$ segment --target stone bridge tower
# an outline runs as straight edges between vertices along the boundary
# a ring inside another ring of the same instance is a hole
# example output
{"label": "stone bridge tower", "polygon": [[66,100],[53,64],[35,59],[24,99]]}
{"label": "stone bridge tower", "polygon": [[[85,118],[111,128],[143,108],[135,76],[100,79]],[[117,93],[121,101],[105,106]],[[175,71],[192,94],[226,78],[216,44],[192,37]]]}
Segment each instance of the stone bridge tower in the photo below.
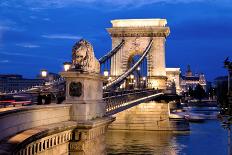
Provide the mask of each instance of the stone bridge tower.
{"label": "stone bridge tower", "polygon": [[111,59],[111,76],[116,77],[122,74],[127,70],[128,62],[130,58],[136,55],[142,55],[150,40],[153,39],[153,44],[149,53],[147,56],[147,69],[148,87],[153,88],[166,89],[166,80],[167,80],[165,68],[166,68],[165,61],[165,44],[166,38],[169,34],[170,30],[166,25],[167,23],[166,19],[129,19],[127,20],[111,20],[112,28],[107,29],[112,39],[112,48],[116,47],[124,38],[125,44]]}

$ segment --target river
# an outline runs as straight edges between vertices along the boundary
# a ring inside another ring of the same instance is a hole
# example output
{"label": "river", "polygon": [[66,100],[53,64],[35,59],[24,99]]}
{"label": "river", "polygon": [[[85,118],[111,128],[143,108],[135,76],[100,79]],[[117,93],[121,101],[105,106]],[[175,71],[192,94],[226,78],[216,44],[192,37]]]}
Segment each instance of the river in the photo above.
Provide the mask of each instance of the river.
{"label": "river", "polygon": [[215,120],[209,120],[202,123],[191,123],[190,126],[191,131],[182,133],[159,132],[145,131],[120,131],[112,130],[107,132],[106,139],[106,146],[108,155],[120,155],[154,155],[227,155],[227,131],[221,127],[220,121]]}

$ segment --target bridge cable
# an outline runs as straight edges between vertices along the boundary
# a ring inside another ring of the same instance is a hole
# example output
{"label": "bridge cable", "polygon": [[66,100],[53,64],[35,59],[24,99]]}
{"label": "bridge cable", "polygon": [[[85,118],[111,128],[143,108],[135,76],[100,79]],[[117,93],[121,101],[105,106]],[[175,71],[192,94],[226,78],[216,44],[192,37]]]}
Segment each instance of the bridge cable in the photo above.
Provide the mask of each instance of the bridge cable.
{"label": "bridge cable", "polygon": [[125,79],[127,77],[138,67],[147,55],[151,48],[153,41],[152,39],[151,39],[148,45],[143,53],[143,54],[137,62],[128,70],[113,81],[109,83],[105,86],[104,85],[103,89],[107,89],[111,88],[116,87],[122,83]]}
{"label": "bridge cable", "polygon": [[118,50],[124,45],[125,41],[123,39],[118,46],[117,46],[105,55],[99,59],[100,64],[103,64],[104,63],[110,58],[117,53]]}

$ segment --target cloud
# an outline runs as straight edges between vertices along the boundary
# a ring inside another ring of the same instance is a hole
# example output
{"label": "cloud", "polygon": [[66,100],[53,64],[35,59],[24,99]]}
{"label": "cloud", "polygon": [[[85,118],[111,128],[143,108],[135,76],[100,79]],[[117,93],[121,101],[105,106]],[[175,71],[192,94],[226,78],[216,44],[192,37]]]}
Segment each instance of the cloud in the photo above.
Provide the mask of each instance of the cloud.
{"label": "cloud", "polygon": [[25,30],[19,27],[17,27],[16,23],[10,20],[3,20],[1,21],[0,22],[0,45],[2,42],[3,34],[8,31],[21,32]]}
{"label": "cloud", "polygon": [[8,26],[0,25],[0,30],[9,30],[12,29]]}
{"label": "cloud", "polygon": [[35,16],[31,15],[33,16],[29,16],[30,19],[37,19],[39,17]]}
{"label": "cloud", "polygon": [[41,46],[33,44],[27,43],[19,43],[21,44],[16,44],[16,46],[18,46],[26,48],[37,48]]}
{"label": "cloud", "polygon": [[55,60],[64,62],[65,60],[62,58],[51,57],[39,55],[34,55],[30,54],[20,53],[6,52],[0,52],[0,54],[4,55],[13,56],[29,57],[34,58],[38,58],[50,60]]}
{"label": "cloud", "polygon": [[0,63],[9,63],[11,61],[7,60],[0,60]]}
{"label": "cloud", "polygon": [[211,3],[219,2],[220,4],[224,2],[224,3],[228,3],[231,1],[229,0],[49,0],[51,1],[46,1],[45,6],[53,6],[62,7],[70,5],[80,5],[81,3],[86,4],[106,5],[109,5],[119,7],[138,7],[150,4],[161,3],[184,3],[201,2],[213,2]]}
{"label": "cloud", "polygon": [[50,21],[52,19],[48,18],[43,18],[44,21]]}
{"label": "cloud", "polygon": [[[122,8],[126,7],[130,8],[135,7],[139,7],[150,4],[161,3],[167,3],[171,4],[180,3],[189,3],[198,2],[215,3],[221,5],[226,5],[230,4],[231,6],[231,0],[45,0],[47,1],[39,0],[25,0],[21,3],[24,3],[24,5],[29,6],[33,10],[38,10],[46,8],[61,8],[69,6],[79,6],[83,5],[91,7],[95,7],[110,6],[118,8]],[[0,6],[9,6],[9,3],[11,2],[0,2]],[[8,0],[13,2],[15,1],[13,0]]]}
{"label": "cloud", "polygon": [[78,40],[82,38],[81,36],[72,35],[66,34],[52,34],[48,35],[42,35],[43,38],[54,39],[65,39]]}

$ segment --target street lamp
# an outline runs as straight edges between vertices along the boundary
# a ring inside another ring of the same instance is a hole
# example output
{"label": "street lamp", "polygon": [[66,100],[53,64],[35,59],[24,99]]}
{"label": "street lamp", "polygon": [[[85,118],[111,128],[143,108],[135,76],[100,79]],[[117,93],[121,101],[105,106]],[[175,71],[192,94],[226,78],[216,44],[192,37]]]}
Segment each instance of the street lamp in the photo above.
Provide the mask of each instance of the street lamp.
{"label": "street lamp", "polygon": [[131,79],[134,79],[134,75],[132,73],[130,76]]}
{"label": "street lamp", "polygon": [[142,80],[145,81],[146,79],[146,77],[143,77]]}
{"label": "street lamp", "polygon": [[139,72],[141,68],[139,67],[137,69]]}
{"label": "street lamp", "polygon": [[47,70],[43,69],[42,71],[41,69],[41,77],[46,78],[48,73]]}
{"label": "street lamp", "polygon": [[65,62],[63,63],[64,67],[64,71],[68,71],[71,67],[71,63],[69,62]]}
{"label": "street lamp", "polygon": [[107,77],[109,76],[109,72],[106,70],[104,70],[103,74],[106,78]]}

